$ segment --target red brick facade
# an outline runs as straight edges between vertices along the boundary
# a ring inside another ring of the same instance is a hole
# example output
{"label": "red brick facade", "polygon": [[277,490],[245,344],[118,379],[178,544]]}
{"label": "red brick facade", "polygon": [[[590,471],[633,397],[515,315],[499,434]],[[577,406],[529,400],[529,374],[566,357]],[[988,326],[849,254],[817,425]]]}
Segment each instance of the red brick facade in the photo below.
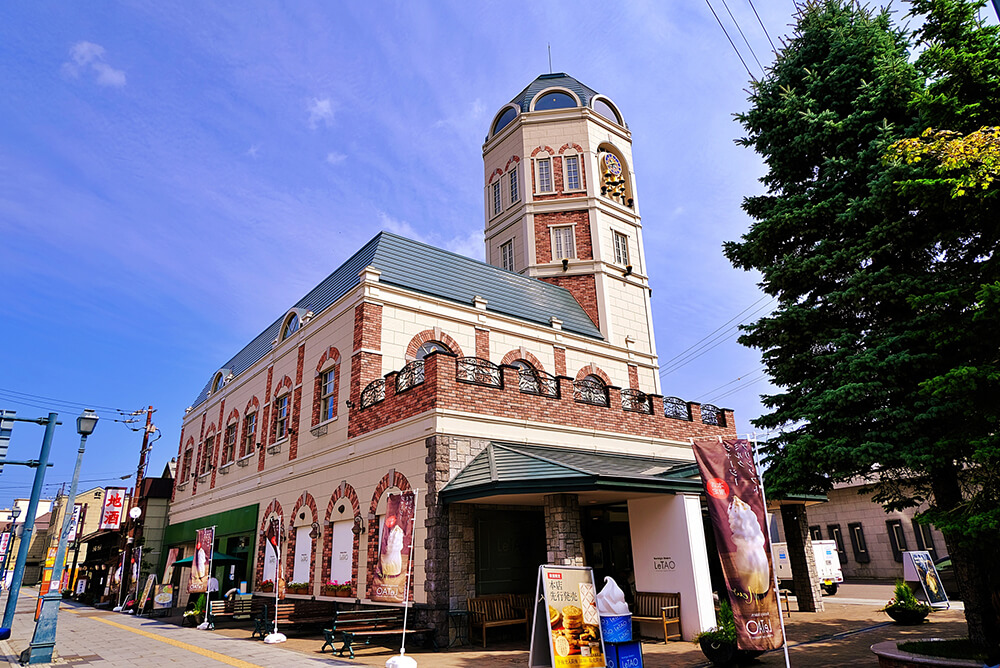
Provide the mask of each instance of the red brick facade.
{"label": "red brick facade", "polygon": [[589,213],[585,210],[575,210],[562,212],[540,213],[534,215],[535,235],[536,263],[543,264],[560,261],[564,258],[552,258],[552,242],[550,228],[567,225],[574,225],[575,258],[587,260],[593,259],[593,246],[590,233]]}
{"label": "red brick facade", "polygon": [[[309,514],[306,518],[310,524],[318,523],[318,512],[315,500],[309,492],[303,492],[297,500],[288,519],[287,530],[287,544],[285,560],[285,572],[289,575],[285,577],[294,577],[294,562],[297,539],[297,527],[302,526],[302,519],[297,516],[303,508],[308,508]],[[318,531],[313,531],[315,535],[311,536],[309,583],[313,584],[312,579],[315,573],[316,557],[317,553],[316,546],[320,535]]]}
{"label": "red brick facade", "polygon": [[546,276],[540,278],[546,282],[566,288],[571,293],[594,323],[596,326],[600,326],[596,286],[596,277],[592,274]]}
{"label": "red brick facade", "polygon": [[487,329],[479,328],[477,327],[475,331],[476,341],[476,356],[485,359],[489,359],[490,355],[490,331]]}
{"label": "red brick facade", "polygon": [[445,345],[453,353],[460,357],[465,356],[461,348],[457,342],[451,336],[444,332],[438,327],[422,331],[412,338],[407,347],[405,358],[408,362],[414,360],[419,349],[423,344],[432,341],[437,341]]}

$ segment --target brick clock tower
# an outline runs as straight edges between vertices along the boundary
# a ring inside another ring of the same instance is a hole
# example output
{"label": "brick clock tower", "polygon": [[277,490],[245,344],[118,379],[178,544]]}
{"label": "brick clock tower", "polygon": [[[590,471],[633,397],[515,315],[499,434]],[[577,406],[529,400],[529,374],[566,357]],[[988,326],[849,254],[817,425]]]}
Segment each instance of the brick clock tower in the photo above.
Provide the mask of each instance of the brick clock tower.
{"label": "brick clock tower", "polygon": [[[611,344],[628,352],[629,359],[657,368],[646,264],[641,233],[641,223],[632,165],[631,134],[613,102],[565,73],[541,74],[496,114],[483,147],[485,174],[485,238],[487,263],[564,287],[572,293]],[[653,373],[656,393],[660,392],[658,374]]]}

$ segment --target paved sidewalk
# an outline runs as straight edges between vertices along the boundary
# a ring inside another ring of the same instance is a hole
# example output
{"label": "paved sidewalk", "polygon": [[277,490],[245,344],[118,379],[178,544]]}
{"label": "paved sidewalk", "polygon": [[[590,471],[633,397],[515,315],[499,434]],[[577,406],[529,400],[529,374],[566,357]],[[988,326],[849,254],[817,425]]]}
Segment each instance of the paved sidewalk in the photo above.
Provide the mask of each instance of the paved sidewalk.
{"label": "paved sidewalk", "polygon": [[[249,638],[251,629],[234,626],[207,632],[95,609],[69,602],[60,609],[57,640],[57,665],[76,666],[166,668],[174,665],[221,666],[281,668],[295,666],[384,666],[387,659],[398,653],[398,647],[360,646],[355,660],[335,658],[329,651],[320,654],[321,635],[290,636],[288,642],[270,646]],[[798,613],[793,597],[791,616],[786,621],[791,666],[874,666],[878,664],[869,647],[884,640],[920,637],[964,637],[966,630],[963,613],[957,609],[935,612],[928,623],[913,627],[894,626],[879,609],[885,602],[880,588],[845,592],[851,595],[840,602],[836,596],[824,598],[826,609],[823,613]],[[489,668],[493,666],[527,666],[527,645],[523,639],[496,641],[491,634],[488,650],[483,651],[480,645],[460,647],[435,652],[411,645],[406,652],[417,660],[421,668]],[[644,662],[647,668],[694,668],[708,665],[700,649],[690,642],[643,642]],[[0,643],[0,666],[4,666],[3,657],[15,667],[18,654],[29,642],[34,627],[32,611],[38,591],[26,588],[21,592],[12,640]],[[776,668],[785,665],[781,650],[763,655],[755,665]]]}
{"label": "paved sidewalk", "polygon": [[[238,668],[292,668],[302,666],[347,666],[356,664],[330,658],[310,658],[282,646],[236,640],[219,634],[164,623],[159,621],[99,610],[72,602],[63,602],[58,615],[55,665],[105,668],[191,666],[196,665],[200,668],[231,666]],[[10,641],[0,641],[0,665],[19,666],[17,659],[30,642],[34,629],[34,608],[38,594],[36,589],[23,588],[20,593]],[[6,603],[6,593],[0,601],[0,611]]]}

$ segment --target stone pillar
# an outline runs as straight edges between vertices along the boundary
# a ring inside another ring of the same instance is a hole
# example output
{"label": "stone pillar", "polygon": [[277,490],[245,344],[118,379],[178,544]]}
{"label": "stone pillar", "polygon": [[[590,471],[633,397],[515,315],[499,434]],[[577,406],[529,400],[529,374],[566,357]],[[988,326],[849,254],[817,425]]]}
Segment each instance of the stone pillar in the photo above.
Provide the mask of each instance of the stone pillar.
{"label": "stone pillar", "polygon": [[547,562],[551,564],[581,566],[585,565],[584,547],[581,529],[579,500],[576,494],[555,494],[544,496],[544,508],[547,551]]}
{"label": "stone pillar", "polygon": [[793,578],[794,589],[800,611],[817,612],[825,611],[808,526],[808,521],[804,504],[789,504],[781,506],[782,521]]}

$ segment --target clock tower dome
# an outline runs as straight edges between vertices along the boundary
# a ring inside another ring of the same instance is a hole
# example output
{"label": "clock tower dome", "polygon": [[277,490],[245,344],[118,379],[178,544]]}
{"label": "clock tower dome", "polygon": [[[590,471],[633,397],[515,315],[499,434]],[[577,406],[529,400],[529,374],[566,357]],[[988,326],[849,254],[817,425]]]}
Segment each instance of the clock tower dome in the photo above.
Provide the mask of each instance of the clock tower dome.
{"label": "clock tower dome", "polygon": [[577,299],[610,344],[622,348],[637,368],[642,386],[660,391],[640,216],[633,169],[631,133],[613,101],[564,73],[541,74],[495,115],[483,147],[486,259],[490,264],[564,287]]}

